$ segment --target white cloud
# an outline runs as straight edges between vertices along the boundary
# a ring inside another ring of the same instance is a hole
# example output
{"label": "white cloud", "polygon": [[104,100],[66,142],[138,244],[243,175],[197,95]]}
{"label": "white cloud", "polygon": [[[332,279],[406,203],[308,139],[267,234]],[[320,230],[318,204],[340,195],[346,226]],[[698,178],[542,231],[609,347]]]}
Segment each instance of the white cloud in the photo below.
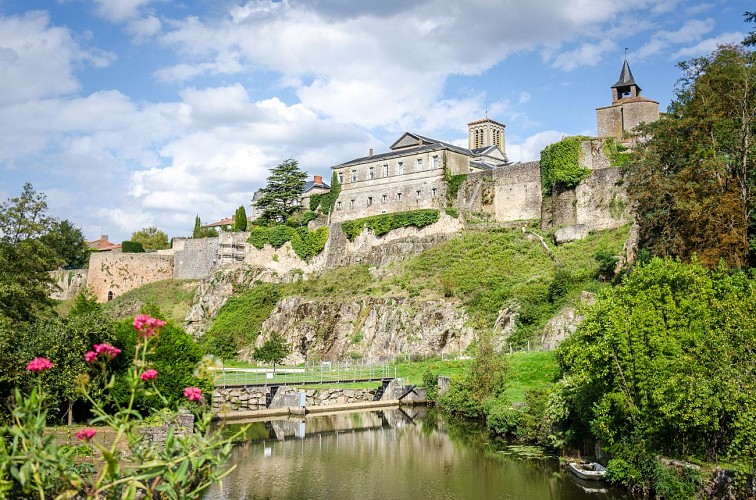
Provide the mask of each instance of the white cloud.
{"label": "white cloud", "polygon": [[604,54],[616,48],[616,44],[608,38],[595,43],[583,43],[577,49],[559,54],[552,63],[552,66],[567,71],[571,71],[580,67],[591,66],[595,66],[601,62]]}
{"label": "white cloud", "polygon": [[714,51],[719,45],[730,44],[738,44],[742,42],[746,35],[745,33],[737,32],[728,32],[717,36],[705,39],[692,46],[683,48],[679,50],[672,55],[672,59],[680,59],[707,55]]}
{"label": "white cloud", "polygon": [[120,22],[130,20],[138,17],[140,8],[150,2],[150,0],[93,0],[97,7],[97,11],[99,15],[108,20],[116,22]]}
{"label": "white cloud", "polygon": [[132,20],[127,23],[126,32],[130,34],[136,43],[143,43],[160,32],[162,25],[161,21],[156,16],[149,16],[139,19]]}
{"label": "white cloud", "polygon": [[528,137],[522,142],[518,144],[512,143],[507,143],[506,148],[508,157],[510,161],[531,161],[540,159],[540,152],[547,146],[560,140],[565,137],[573,134],[552,130],[539,132]]}
{"label": "white cloud", "polygon": [[712,31],[714,27],[714,20],[710,18],[703,20],[699,20],[695,19],[686,21],[678,30],[672,31],[659,31],[653,34],[650,41],[633,53],[633,58],[639,60],[645,59],[649,57],[668,50],[669,46],[683,44],[698,40],[704,35]]}

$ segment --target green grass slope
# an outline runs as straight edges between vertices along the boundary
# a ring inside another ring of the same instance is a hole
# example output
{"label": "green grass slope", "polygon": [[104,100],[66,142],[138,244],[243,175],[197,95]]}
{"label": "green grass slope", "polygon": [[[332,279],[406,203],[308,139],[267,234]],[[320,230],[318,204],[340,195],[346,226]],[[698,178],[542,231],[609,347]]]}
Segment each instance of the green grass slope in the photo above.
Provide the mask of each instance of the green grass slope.
{"label": "green grass slope", "polygon": [[186,316],[191,306],[198,284],[197,280],[187,280],[169,279],[148,284],[125,293],[104,304],[104,311],[116,319],[122,319],[137,314],[143,305],[150,304],[157,306],[167,319],[173,320],[177,325],[183,325]]}

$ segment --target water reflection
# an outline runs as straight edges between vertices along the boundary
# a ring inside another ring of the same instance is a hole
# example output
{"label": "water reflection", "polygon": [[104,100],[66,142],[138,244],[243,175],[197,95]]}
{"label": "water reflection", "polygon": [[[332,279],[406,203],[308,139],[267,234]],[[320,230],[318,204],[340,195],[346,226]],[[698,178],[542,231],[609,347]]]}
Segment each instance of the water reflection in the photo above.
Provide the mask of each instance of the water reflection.
{"label": "water reflection", "polygon": [[561,499],[567,500],[632,498],[625,493],[602,484],[578,483],[568,472],[559,469],[557,459],[521,460],[503,453],[507,443],[491,442],[484,429],[468,422],[450,420],[424,408],[348,413],[314,417],[303,420],[280,420],[254,423],[248,433],[250,441],[234,449],[233,460],[238,466],[222,484],[208,493],[205,499],[352,499],[520,499],[524,500]]}

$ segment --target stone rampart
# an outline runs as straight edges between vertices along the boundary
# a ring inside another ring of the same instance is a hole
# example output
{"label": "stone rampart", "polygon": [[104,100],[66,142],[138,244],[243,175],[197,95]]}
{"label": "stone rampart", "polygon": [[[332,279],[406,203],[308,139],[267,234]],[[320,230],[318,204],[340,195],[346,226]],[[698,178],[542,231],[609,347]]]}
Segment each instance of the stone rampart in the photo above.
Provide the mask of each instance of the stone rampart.
{"label": "stone rampart", "polygon": [[87,284],[99,302],[105,302],[128,291],[146,284],[172,278],[174,274],[173,256],[154,253],[129,253],[99,252],[91,255]]}
{"label": "stone rampart", "polygon": [[[280,386],[271,401],[270,408],[296,407],[299,403],[299,393],[306,392],[306,407],[366,402],[372,401],[380,382],[375,382],[375,388],[354,389],[333,387],[328,387],[316,389],[291,386]],[[227,412],[225,413],[244,411],[261,410],[266,408],[266,398],[270,391],[270,386],[266,387],[216,387],[213,393],[213,412]]]}
{"label": "stone rampart", "polygon": [[484,214],[494,221],[503,222],[537,219],[541,218],[541,208],[542,200],[540,170],[540,162],[528,162],[510,165],[491,171],[471,173],[466,180],[460,187],[455,204],[457,208],[469,213]]}
{"label": "stone rampart", "polygon": [[87,288],[87,283],[88,269],[74,269],[72,270],[60,270],[51,272],[52,278],[55,285],[50,295],[54,300],[69,300]]}
{"label": "stone rampart", "polygon": [[200,279],[208,275],[218,262],[219,238],[174,238],[173,244],[174,268],[174,277],[180,279]]}

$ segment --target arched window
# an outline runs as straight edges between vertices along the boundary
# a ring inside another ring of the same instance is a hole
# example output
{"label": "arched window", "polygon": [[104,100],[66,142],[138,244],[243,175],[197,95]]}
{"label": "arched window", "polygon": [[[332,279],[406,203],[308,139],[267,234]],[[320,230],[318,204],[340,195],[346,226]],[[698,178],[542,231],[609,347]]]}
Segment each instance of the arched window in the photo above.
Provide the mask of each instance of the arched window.
{"label": "arched window", "polygon": [[114,295],[112,291],[109,291],[108,294],[107,300],[110,301],[114,298]]}

